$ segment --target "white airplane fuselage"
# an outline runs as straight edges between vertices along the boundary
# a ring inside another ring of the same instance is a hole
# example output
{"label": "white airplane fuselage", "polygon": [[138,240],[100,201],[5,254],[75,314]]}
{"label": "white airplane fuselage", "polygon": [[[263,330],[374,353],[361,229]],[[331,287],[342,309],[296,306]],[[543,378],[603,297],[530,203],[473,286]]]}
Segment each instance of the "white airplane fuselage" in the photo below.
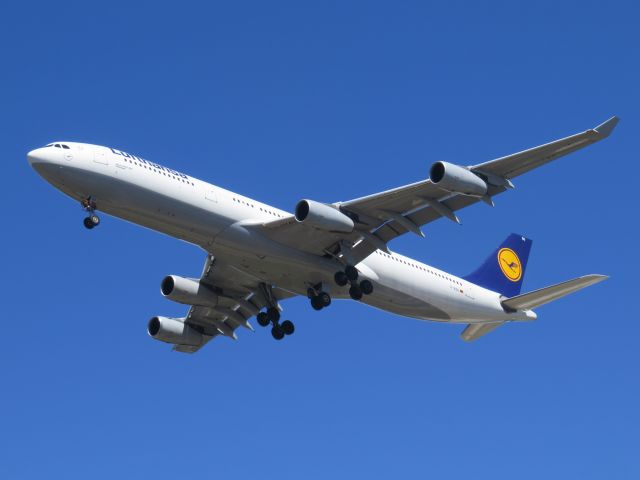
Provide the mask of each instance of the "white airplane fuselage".
{"label": "white airplane fuselage", "polygon": [[[347,287],[338,287],[333,280],[334,273],[344,267],[337,259],[311,254],[271,240],[249,226],[284,217],[291,217],[289,213],[121,151],[105,147],[71,142],[59,142],[69,148],[48,146],[28,153],[29,164],[46,180],[67,195],[79,201],[91,197],[96,199],[98,210],[196,245],[247,275],[296,294],[306,296],[310,278],[325,285],[333,298],[349,298]],[[370,280],[375,286],[373,293],[362,298],[363,303],[403,316],[424,320],[459,323],[475,323],[536,319],[535,313],[529,310],[508,312],[502,307],[499,294],[415,260],[393,253],[389,254],[378,250],[356,266],[362,276]]]}

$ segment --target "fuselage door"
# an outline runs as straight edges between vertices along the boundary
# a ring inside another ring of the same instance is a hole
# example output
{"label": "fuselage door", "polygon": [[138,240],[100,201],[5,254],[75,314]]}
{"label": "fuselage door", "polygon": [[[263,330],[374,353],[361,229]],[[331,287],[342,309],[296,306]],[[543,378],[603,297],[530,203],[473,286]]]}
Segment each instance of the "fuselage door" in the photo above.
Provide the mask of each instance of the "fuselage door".
{"label": "fuselage door", "polygon": [[109,164],[109,160],[110,152],[107,148],[101,147],[94,147],[94,162],[102,164],[107,165]]}
{"label": "fuselage door", "polygon": [[205,194],[205,198],[210,201],[216,203],[217,203],[217,198],[216,191],[214,190],[207,190],[207,191]]}

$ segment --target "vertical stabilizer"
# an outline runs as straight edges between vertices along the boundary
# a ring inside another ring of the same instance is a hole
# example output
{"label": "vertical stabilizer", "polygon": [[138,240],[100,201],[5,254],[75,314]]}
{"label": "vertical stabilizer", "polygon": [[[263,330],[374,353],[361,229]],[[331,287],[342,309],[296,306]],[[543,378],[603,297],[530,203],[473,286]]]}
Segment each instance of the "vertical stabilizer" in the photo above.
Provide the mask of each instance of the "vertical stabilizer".
{"label": "vertical stabilizer", "polygon": [[527,263],[533,241],[517,234],[511,234],[485,261],[477,270],[464,278],[468,281],[501,294],[507,297],[513,297],[520,293]]}

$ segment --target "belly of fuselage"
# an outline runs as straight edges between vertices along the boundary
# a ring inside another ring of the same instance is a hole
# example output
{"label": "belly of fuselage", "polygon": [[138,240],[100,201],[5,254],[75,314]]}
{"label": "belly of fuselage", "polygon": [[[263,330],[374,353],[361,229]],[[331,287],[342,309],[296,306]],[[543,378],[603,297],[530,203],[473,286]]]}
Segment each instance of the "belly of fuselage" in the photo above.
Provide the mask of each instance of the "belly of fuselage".
{"label": "belly of fuselage", "polygon": [[[349,285],[341,287],[334,283],[333,276],[340,266],[337,262],[310,254],[300,254],[291,250],[290,255],[270,254],[265,250],[242,248],[240,242],[232,243],[217,243],[213,244],[212,253],[249,278],[278,286],[278,287],[299,295],[306,296],[308,287],[319,285],[335,299],[350,299]],[[446,312],[420,299],[387,286],[379,279],[373,279],[374,289],[372,294],[363,296],[361,302],[371,306],[403,316],[425,320],[448,321],[450,317]],[[224,232],[218,239],[225,236]]]}
{"label": "belly of fuselage", "polygon": [[[230,225],[227,219],[217,218],[215,212],[199,208],[193,204],[165,194],[128,180],[125,173],[100,172],[69,166],[52,166],[46,176],[48,181],[67,195],[79,201],[91,196],[97,200],[98,210],[131,222],[200,246],[214,255],[223,257],[225,262],[252,279],[266,282],[300,295],[306,295],[308,287],[320,284],[336,299],[349,299],[349,285],[342,287],[335,284],[332,277],[340,266],[336,261],[298,251],[282,245],[274,248],[277,254],[262,251],[251,244],[244,245],[240,243],[216,243],[216,238],[224,238],[224,231]],[[403,316],[421,319],[448,321],[449,317],[446,312],[405,291],[385,284],[384,279],[372,278],[375,292],[362,298],[362,303]]]}
{"label": "belly of fuselage", "polygon": [[114,175],[68,166],[53,166],[47,176],[48,181],[69,196],[79,201],[91,196],[96,200],[98,210],[134,223],[206,248],[210,245],[217,234],[225,227],[224,219],[218,217],[212,212],[163,193],[151,189],[123,178],[123,174]]}

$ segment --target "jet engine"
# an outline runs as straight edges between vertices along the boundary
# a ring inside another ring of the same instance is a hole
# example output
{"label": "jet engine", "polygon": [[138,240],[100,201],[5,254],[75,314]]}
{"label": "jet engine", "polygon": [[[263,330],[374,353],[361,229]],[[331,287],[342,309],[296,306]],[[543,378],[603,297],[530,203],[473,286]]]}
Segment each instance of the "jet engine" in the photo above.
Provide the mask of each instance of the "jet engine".
{"label": "jet engine", "polygon": [[206,286],[201,284],[198,280],[186,278],[174,275],[169,275],[162,280],[161,287],[161,292],[163,296],[175,302],[184,304],[215,307],[218,303],[218,295]]}
{"label": "jet engine", "polygon": [[332,206],[321,203],[311,200],[302,200],[296,205],[295,212],[295,217],[297,221],[314,227],[318,229],[332,232],[349,233],[353,232],[354,228],[354,224],[353,220]]}
{"label": "jet engine", "polygon": [[147,327],[148,333],[152,338],[168,343],[173,344],[195,346],[201,346],[204,342],[204,335],[188,325],[184,323],[184,319],[179,319],[157,316],[150,319]]}
{"label": "jet engine", "polygon": [[466,168],[446,162],[438,161],[431,166],[430,173],[430,180],[436,185],[446,191],[476,197],[482,197],[486,195],[487,191],[487,185],[485,181],[474,173]]}

